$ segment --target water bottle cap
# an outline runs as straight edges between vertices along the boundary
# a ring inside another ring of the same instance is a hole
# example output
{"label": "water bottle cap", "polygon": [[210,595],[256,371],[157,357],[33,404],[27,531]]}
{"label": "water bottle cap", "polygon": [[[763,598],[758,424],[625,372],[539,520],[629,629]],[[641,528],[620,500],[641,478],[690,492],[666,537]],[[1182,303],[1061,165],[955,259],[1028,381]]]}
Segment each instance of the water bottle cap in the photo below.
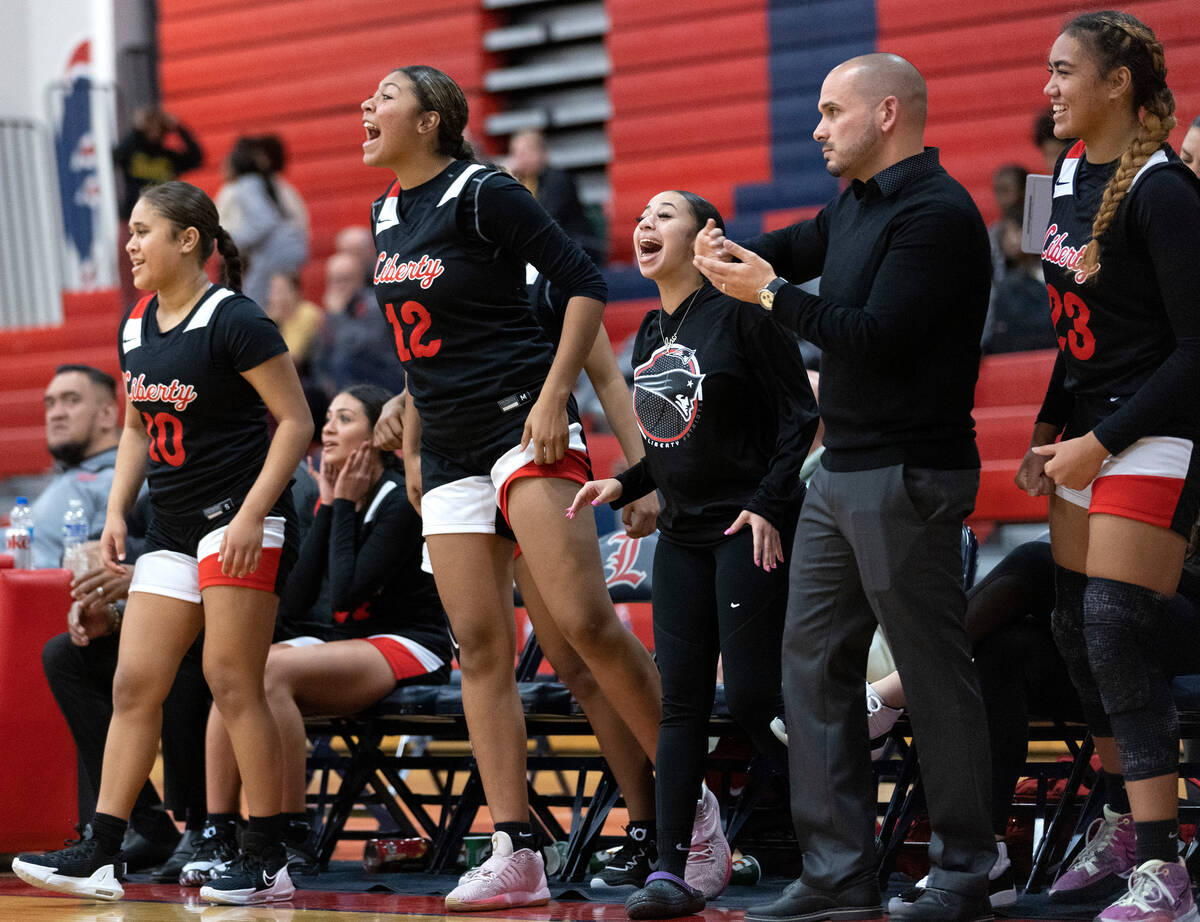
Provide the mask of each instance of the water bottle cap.
{"label": "water bottle cap", "polygon": [[15,501],[16,505],[23,506],[28,504],[27,498],[23,496],[18,496]]}

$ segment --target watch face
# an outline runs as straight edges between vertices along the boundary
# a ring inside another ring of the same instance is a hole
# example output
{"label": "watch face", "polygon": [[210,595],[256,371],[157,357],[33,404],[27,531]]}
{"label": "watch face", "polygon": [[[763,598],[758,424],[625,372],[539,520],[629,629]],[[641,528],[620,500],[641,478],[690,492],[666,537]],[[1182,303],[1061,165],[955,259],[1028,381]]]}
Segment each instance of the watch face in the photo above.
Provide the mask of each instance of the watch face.
{"label": "watch face", "polygon": [[768,288],[764,288],[759,293],[758,298],[762,307],[767,310],[772,310],[775,293]]}

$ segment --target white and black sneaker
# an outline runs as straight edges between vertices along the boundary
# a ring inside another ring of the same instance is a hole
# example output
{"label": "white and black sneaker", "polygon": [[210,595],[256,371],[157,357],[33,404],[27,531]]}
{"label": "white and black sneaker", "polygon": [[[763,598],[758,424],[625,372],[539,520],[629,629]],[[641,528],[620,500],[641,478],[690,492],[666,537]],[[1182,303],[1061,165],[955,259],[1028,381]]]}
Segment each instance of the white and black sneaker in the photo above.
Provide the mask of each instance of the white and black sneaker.
{"label": "white and black sneaker", "polygon": [[[1006,842],[996,841],[997,859],[989,873],[989,901],[993,909],[1014,905],[1018,896],[1011,861],[1008,856]],[[928,881],[927,877],[921,879],[917,884],[903,891],[897,897],[892,897],[888,904],[888,913],[900,911],[900,906],[913,903],[922,895]]]}
{"label": "white and black sneaker", "polygon": [[249,905],[289,900],[295,892],[288,870],[286,853],[281,845],[269,848],[261,855],[239,854],[221,874],[200,889],[200,898],[216,903],[235,905]]}
{"label": "white and black sneaker", "polygon": [[188,887],[199,887],[221,874],[238,854],[236,825],[232,823],[219,826],[210,823],[204,827],[202,840],[197,846],[194,854],[179,872],[179,884]]}
{"label": "white and black sneaker", "polygon": [[[638,841],[627,832],[625,840],[604,867],[592,877],[591,886],[598,889],[632,887],[638,889],[645,887],[647,878],[657,867],[657,848],[654,842]],[[644,830],[639,827],[638,831],[644,834]]]}
{"label": "white and black sneaker", "polygon": [[22,854],[13,860],[12,869],[16,876],[32,886],[81,897],[107,901],[120,900],[123,896],[124,861],[120,851],[110,854],[103,851],[93,835],[92,826],[83,828],[81,840],[69,843],[65,849],[39,854],[31,853]]}

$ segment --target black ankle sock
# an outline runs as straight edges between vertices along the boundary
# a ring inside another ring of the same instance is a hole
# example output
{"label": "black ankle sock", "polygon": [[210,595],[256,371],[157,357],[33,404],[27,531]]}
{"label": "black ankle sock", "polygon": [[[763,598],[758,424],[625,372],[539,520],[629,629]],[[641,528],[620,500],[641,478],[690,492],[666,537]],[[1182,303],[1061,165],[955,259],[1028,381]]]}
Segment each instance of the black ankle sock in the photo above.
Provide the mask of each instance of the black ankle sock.
{"label": "black ankle sock", "polygon": [[502,822],[495,824],[495,831],[508,834],[512,842],[514,851],[525,848],[530,849],[535,849],[537,844],[533,832],[531,822]]}
{"label": "black ankle sock", "polygon": [[1179,823],[1177,819],[1141,822],[1135,821],[1134,825],[1136,838],[1136,860],[1139,865],[1149,860],[1156,859],[1171,862],[1178,860]]}
{"label": "black ankle sock", "polygon": [[684,877],[687,859],[690,851],[691,837],[691,829],[673,834],[669,833],[661,834],[658,838],[658,863],[657,870],[672,874],[680,878]]}
{"label": "black ankle sock", "polygon": [[311,829],[307,813],[301,812],[297,813],[281,813],[283,839],[286,843],[294,846],[303,845],[307,842]]}
{"label": "black ankle sock", "polygon": [[1106,805],[1115,812],[1122,814],[1126,814],[1131,812],[1123,774],[1112,773],[1104,771],[1106,798]]}
{"label": "black ankle sock", "polygon": [[282,837],[282,819],[280,813],[266,817],[250,816],[247,827],[242,840],[242,851],[249,855],[260,855],[269,848],[280,844]]}
{"label": "black ankle sock", "polygon": [[657,825],[655,820],[631,820],[625,828],[627,836],[640,847],[644,849],[654,847],[657,837]]}
{"label": "black ankle sock", "polygon": [[99,813],[95,813],[91,823],[93,837],[105,854],[116,854],[120,848],[128,825],[126,821],[110,815]]}

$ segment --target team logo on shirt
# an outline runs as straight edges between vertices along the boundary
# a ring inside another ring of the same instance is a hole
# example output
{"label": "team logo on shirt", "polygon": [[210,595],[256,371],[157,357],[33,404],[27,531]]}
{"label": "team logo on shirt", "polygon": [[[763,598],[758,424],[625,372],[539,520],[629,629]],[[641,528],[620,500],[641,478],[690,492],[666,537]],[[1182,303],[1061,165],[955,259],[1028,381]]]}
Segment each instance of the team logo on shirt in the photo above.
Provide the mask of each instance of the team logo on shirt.
{"label": "team logo on shirt", "polygon": [[145,384],[145,374],[139,374],[135,380],[130,371],[124,371],[124,379],[130,400],[134,402],[164,402],[172,404],[176,410],[183,412],[198,396],[193,385],[185,385],[175,378],[168,384],[155,383]]}
{"label": "team logo on shirt", "polygon": [[[1080,267],[1083,257],[1084,247],[1076,248],[1067,244],[1068,232],[1059,233],[1059,229],[1057,223],[1053,223],[1048,227],[1041,256],[1043,260],[1074,273],[1076,283],[1081,284],[1085,282],[1089,273]],[[1099,271],[1099,264],[1094,271]]]}
{"label": "team logo on shirt", "polygon": [[694,351],[679,345],[666,345],[656,350],[647,361],[634,370],[634,408],[640,429],[647,440],[659,447],[673,447],[687,438],[699,417],[702,401],[702,383],[705,376],[700,370]]}
{"label": "team logo on shirt", "polygon": [[432,284],[445,270],[440,259],[432,259],[426,254],[421,256],[419,260],[402,261],[401,254],[390,254],[385,251],[379,254],[374,272],[373,280],[376,284],[398,282],[409,280],[418,281],[422,289],[429,289]]}

